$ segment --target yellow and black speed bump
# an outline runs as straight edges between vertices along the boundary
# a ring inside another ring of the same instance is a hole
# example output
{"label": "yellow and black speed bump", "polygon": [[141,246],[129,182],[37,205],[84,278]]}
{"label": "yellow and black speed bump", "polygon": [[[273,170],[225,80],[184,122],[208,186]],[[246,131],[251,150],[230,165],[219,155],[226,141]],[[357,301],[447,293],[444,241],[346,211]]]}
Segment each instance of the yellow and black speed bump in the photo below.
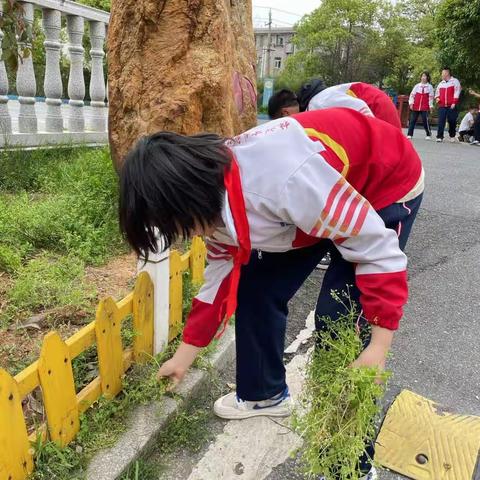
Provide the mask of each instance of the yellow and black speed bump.
{"label": "yellow and black speed bump", "polygon": [[455,414],[433,402],[405,389],[396,399],[388,411],[377,440],[375,459],[383,466],[415,480],[480,480],[480,417]]}

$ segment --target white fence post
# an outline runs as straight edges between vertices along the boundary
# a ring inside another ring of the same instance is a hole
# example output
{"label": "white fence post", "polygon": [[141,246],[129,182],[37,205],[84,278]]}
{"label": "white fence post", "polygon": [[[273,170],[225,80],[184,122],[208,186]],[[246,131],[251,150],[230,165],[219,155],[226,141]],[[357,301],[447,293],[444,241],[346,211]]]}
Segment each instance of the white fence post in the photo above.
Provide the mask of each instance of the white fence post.
{"label": "white fence post", "polygon": [[170,285],[169,250],[158,254],[150,253],[148,262],[145,264],[144,258],[140,258],[138,266],[139,272],[144,271],[148,272],[154,285],[154,355],[161,353],[166,347],[168,343],[169,331],[169,291]]}

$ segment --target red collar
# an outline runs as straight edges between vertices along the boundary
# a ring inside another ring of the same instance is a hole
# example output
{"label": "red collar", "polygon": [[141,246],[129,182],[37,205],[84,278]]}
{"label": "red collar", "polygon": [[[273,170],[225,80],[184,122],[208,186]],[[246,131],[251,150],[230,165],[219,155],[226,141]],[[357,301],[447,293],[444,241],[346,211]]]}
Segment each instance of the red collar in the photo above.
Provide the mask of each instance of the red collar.
{"label": "red collar", "polygon": [[250,233],[242,187],[239,167],[233,152],[230,167],[225,170],[224,177],[224,184],[228,195],[229,205],[232,215],[237,235],[238,243],[238,258],[241,264],[245,264],[249,261],[251,250]]}
{"label": "red collar", "polygon": [[229,206],[231,211],[238,240],[238,248],[232,249],[231,253],[233,257],[233,269],[231,273],[231,281],[225,309],[224,327],[220,335],[224,330],[229,319],[235,312],[237,304],[237,293],[241,270],[241,266],[246,264],[250,261],[251,247],[249,227],[242,187],[239,167],[236,159],[232,151],[230,166],[225,169],[224,176],[224,183],[228,197]]}

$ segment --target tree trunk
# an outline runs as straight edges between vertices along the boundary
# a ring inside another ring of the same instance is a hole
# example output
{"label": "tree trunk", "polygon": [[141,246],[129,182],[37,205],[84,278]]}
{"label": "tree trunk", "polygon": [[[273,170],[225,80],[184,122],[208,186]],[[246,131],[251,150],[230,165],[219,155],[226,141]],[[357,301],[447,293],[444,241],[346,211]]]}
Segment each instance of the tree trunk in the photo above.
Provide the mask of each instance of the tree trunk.
{"label": "tree trunk", "polygon": [[112,156],[118,169],[127,152],[141,136],[161,130],[169,130],[184,134],[192,134],[205,131],[231,136],[256,125],[256,102],[255,71],[256,57],[253,32],[251,0],[112,0],[111,17],[108,34],[109,90],[109,131]]}

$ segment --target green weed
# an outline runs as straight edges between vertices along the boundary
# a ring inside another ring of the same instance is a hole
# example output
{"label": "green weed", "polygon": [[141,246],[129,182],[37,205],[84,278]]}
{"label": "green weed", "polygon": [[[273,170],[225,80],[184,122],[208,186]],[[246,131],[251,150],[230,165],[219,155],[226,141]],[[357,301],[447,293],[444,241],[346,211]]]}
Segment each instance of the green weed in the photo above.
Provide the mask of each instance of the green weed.
{"label": "green weed", "polygon": [[9,192],[17,192],[22,190],[29,191],[38,191],[42,186],[43,179],[48,176],[48,172],[55,168],[58,163],[80,156],[86,150],[82,148],[65,147],[63,148],[25,150],[20,149],[0,150],[0,191]]}
{"label": "green weed", "polygon": [[43,254],[19,268],[13,285],[7,294],[8,299],[18,310],[35,310],[41,308],[49,308],[66,305],[78,307],[85,306],[95,293],[92,287],[88,287],[84,280],[84,266],[82,261],[69,257],[54,257]]}
{"label": "green weed", "polygon": [[196,408],[195,410],[189,410],[184,412],[180,412],[175,418],[167,427],[165,431],[161,436],[158,442],[161,447],[160,451],[164,454],[168,454],[180,449],[185,449],[194,453],[199,451],[212,437],[212,432],[207,429],[206,425],[212,414],[210,408],[200,409]]}
{"label": "green weed", "polygon": [[363,348],[362,343],[355,330],[352,313],[329,325],[327,331],[318,333],[317,341],[324,347],[316,349],[309,360],[304,393],[300,401],[300,405],[294,416],[294,427],[304,441],[302,456],[306,474],[311,477],[323,475],[327,478],[343,478],[353,480],[358,480],[361,475],[357,467],[358,458],[363,454],[366,440],[373,440],[375,436],[375,419],[380,409],[378,401],[385,393],[385,384],[378,385],[375,380],[379,375],[385,382],[389,376],[386,372],[381,374],[375,369],[351,368],[350,364],[357,358]]}
{"label": "green weed", "polygon": [[21,264],[22,257],[20,253],[14,248],[10,246],[0,244],[0,271],[4,271],[8,273],[14,273],[20,268]]}
{"label": "green weed", "polygon": [[93,297],[92,289],[83,282],[84,265],[98,265],[104,263],[110,258],[128,250],[119,232],[117,207],[118,189],[118,180],[107,149],[56,148],[24,152],[19,150],[0,152],[0,272],[8,272],[14,278],[13,287],[6,292],[6,303],[1,314],[1,321],[4,326],[17,319],[19,313],[27,315],[36,310],[67,306],[84,307]]}
{"label": "green weed", "polygon": [[146,460],[139,460],[134,463],[121,478],[120,480],[157,480],[160,474],[163,470],[162,466],[156,463],[150,462]]}
{"label": "green weed", "polygon": [[81,473],[82,467],[78,453],[74,448],[61,448],[52,442],[45,442],[38,436],[35,446],[35,469],[30,480],[66,480],[67,478],[73,480],[82,480],[83,476]]}
{"label": "green weed", "polygon": [[[77,256],[88,264],[101,264],[113,255],[126,251],[125,245],[119,233],[117,214],[118,180],[113,168],[107,150],[70,150],[46,150],[25,158],[23,162],[15,164],[10,157],[0,156],[0,234],[1,244],[14,247],[22,254],[22,258],[39,250],[49,250],[53,252]],[[1,165],[7,165],[6,169],[2,171]],[[22,165],[26,165],[26,173],[22,169]]]}
{"label": "green weed", "polygon": [[99,375],[98,364],[98,358],[96,345],[93,345],[72,360],[72,366],[76,392],[80,391],[85,387]]}

